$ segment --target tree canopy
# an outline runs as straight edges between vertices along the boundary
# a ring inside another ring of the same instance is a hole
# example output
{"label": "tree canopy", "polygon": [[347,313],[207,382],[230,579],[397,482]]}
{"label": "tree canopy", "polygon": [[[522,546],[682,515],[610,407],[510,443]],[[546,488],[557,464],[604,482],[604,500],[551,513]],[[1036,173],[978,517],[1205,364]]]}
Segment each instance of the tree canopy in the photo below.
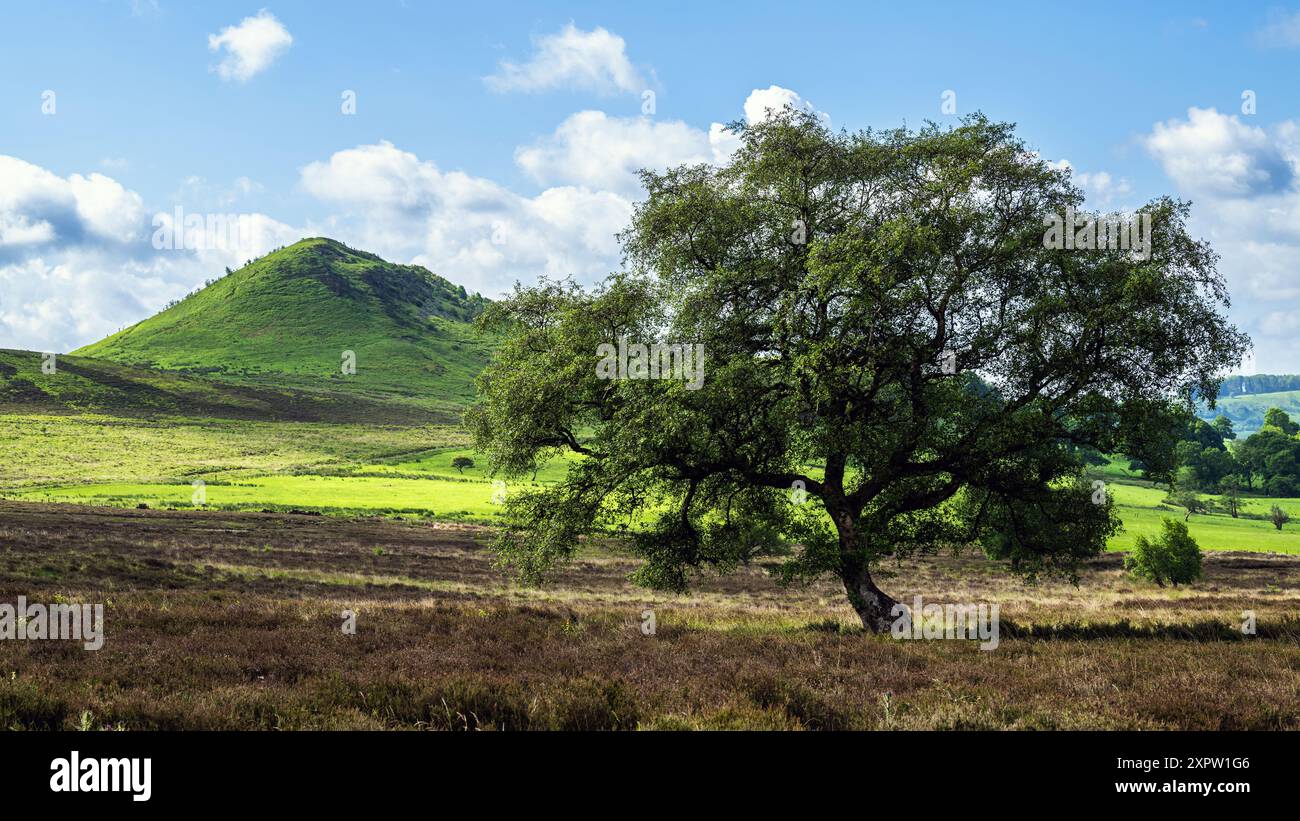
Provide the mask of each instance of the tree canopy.
{"label": "tree canopy", "polygon": [[[623,238],[626,268],[593,289],[548,280],[492,305],[482,321],[505,334],[496,358],[479,378],[481,401],[467,417],[494,470],[517,476],[566,449],[581,454],[560,483],[513,494],[497,549],[526,579],[538,580],[591,533],[623,532],[644,562],[635,579],[660,589],[685,590],[692,574],[709,567],[728,569],[762,554],[781,554],[784,581],[836,576],[866,628],[888,630],[895,601],[873,581],[871,570],[882,558],[976,543],[1021,573],[1072,572],[1080,559],[1097,554],[1118,526],[1111,504],[1082,480],[1081,452],[1126,452],[1150,465],[1173,465],[1172,450],[1195,395],[1215,396],[1219,373],[1240,360],[1248,342],[1220,313],[1229,300],[1211,248],[1186,233],[1187,204],[1161,197],[1140,209],[1154,227],[1149,259],[1115,248],[1046,248],[1044,227],[1069,209],[1083,213],[1083,196],[1067,176],[1030,152],[1008,125],[971,115],[959,127],[835,133],[814,116],[787,108],[754,125],[732,124],[743,143],[729,162],[642,173],[646,194]],[[625,343],[702,345],[706,368],[698,391],[681,379],[605,379],[598,372],[598,348]]]}

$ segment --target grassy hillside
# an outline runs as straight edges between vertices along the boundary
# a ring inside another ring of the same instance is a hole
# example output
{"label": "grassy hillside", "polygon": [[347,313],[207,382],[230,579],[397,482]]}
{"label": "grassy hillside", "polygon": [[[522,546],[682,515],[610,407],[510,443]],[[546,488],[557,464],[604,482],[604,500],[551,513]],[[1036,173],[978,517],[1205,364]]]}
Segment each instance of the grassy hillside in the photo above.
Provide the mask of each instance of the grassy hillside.
{"label": "grassy hillside", "polygon": [[1270,407],[1278,407],[1294,417],[1300,413],[1300,389],[1266,393],[1238,395],[1219,399],[1215,410],[1211,411],[1202,406],[1198,411],[1199,417],[1210,420],[1221,414],[1226,416],[1233,422],[1234,428],[1239,435],[1248,435],[1259,430],[1263,424],[1264,415]]}
{"label": "grassy hillside", "polygon": [[[396,265],[328,239],[314,238],[278,250],[231,273],[154,316],[74,353],[126,364],[241,379],[283,374],[323,387],[465,402],[473,397],[473,379],[489,358],[490,344],[469,324],[482,310],[484,300],[417,266]],[[342,373],[344,351],[355,352],[356,374]]]}
{"label": "grassy hillside", "polygon": [[42,353],[0,349],[0,416],[46,413],[86,412],[124,417],[184,417],[203,419],[395,424],[450,423],[459,420],[461,397],[442,400],[434,398],[404,399],[380,392],[360,390],[346,383],[303,377],[252,375],[245,377],[216,377],[138,367],[90,357],[67,355],[57,356],[55,373],[42,373]]}

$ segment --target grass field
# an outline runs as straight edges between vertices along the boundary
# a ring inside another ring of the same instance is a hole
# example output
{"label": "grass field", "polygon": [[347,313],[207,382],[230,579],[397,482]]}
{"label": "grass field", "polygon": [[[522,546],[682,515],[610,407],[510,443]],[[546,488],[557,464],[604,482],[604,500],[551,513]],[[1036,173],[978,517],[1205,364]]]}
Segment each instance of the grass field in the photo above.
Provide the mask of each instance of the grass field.
{"label": "grass field", "polygon": [[[332,515],[395,514],[484,523],[499,521],[498,490],[483,458],[469,449],[466,432],[454,425],[409,426],[227,420],[198,421],[185,418],[125,419],[102,415],[0,414],[0,437],[8,443],[6,458],[0,465],[0,496],[14,499],[134,507],[138,506],[193,508],[193,481],[203,479],[207,508],[237,510],[308,510]],[[1300,499],[1247,498],[1241,519],[1221,513],[1192,515],[1188,525],[1202,549],[1300,553]],[[1156,535],[1163,517],[1183,518],[1184,511],[1162,503],[1167,493],[1129,472],[1124,461],[1114,460],[1097,471],[1113,496],[1125,529],[1109,543],[1112,550],[1128,550],[1139,535]],[[554,482],[563,476],[570,460],[557,457],[522,484]],[[1265,517],[1273,503],[1288,511],[1297,522],[1278,532]],[[451,461],[460,455],[475,459],[475,466],[458,472]],[[507,494],[520,483],[507,483]]]}
{"label": "grass field", "polygon": [[[988,653],[968,641],[904,641],[862,633],[838,586],[830,582],[781,590],[759,562],[729,576],[702,575],[691,596],[656,595],[626,583],[635,560],[593,544],[543,589],[517,588],[491,564],[482,529],[461,525],[210,511],[144,511],[2,502],[0,506],[0,600],[103,602],[106,610],[104,648],[91,653],[70,642],[0,641],[0,727],[35,729],[485,729],[854,729],[1300,729],[1300,558],[1219,551],[1206,557],[1206,580],[1192,588],[1162,589],[1129,580],[1112,554],[1088,563],[1078,587],[1064,583],[1024,585],[983,557],[947,555],[882,567],[880,582],[902,600],[999,602],[1002,642]],[[1257,635],[1240,633],[1242,610],[1257,612]],[[356,613],[356,635],[342,632],[344,609]],[[641,631],[647,609],[656,616],[653,636]]]}

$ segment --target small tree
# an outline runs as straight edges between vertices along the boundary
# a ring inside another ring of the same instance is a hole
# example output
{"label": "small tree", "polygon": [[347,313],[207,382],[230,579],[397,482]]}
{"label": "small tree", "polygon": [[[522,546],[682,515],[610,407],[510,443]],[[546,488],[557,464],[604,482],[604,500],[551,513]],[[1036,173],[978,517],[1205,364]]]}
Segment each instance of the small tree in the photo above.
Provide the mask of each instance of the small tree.
{"label": "small tree", "polygon": [[1202,575],[1202,561],[1199,547],[1189,534],[1187,524],[1165,517],[1162,522],[1162,535],[1154,542],[1143,536],[1138,537],[1132,551],[1125,559],[1125,568],[1136,577],[1148,579],[1163,587],[1167,581],[1174,586],[1199,579]]}
{"label": "small tree", "polygon": [[1221,495],[1221,503],[1225,511],[1233,518],[1237,518],[1247,504],[1241,498],[1241,492],[1244,481],[1239,474],[1231,474],[1223,479],[1220,484]]}
{"label": "small tree", "polygon": [[467,468],[472,468],[475,466],[475,462],[471,458],[463,456],[457,456],[452,461],[451,466],[456,469],[457,469],[458,473],[463,473],[463,470]]}
{"label": "small tree", "polygon": [[1281,531],[1284,525],[1290,521],[1289,514],[1279,506],[1275,504],[1271,507],[1270,516],[1270,520],[1277,530]]}
{"label": "small tree", "polygon": [[1206,513],[1207,505],[1195,492],[1187,490],[1176,490],[1166,501],[1185,510],[1184,522],[1188,521],[1193,513]]}

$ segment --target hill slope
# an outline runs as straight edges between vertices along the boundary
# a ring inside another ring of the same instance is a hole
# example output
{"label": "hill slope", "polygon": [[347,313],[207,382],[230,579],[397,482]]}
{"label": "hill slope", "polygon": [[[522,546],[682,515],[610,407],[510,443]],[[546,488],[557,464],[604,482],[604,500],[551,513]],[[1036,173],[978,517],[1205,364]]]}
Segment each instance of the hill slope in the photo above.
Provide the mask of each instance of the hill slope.
{"label": "hill slope", "polygon": [[[397,265],[329,239],[314,238],[280,249],[216,281],[151,318],[73,353],[126,364],[241,379],[279,373],[326,388],[464,402],[473,397],[473,379],[490,356],[490,342],[469,325],[484,306],[484,300],[417,266]],[[355,353],[356,373],[348,376],[341,370],[346,350]]]}
{"label": "hill slope", "polygon": [[455,402],[401,400],[390,394],[370,394],[353,389],[342,389],[320,380],[273,377],[230,379],[130,366],[101,359],[71,355],[58,356],[55,374],[42,373],[42,353],[0,349],[0,414],[90,412],[129,417],[159,417],[190,416],[216,419],[389,424],[453,424],[459,419],[459,408]]}
{"label": "hill slope", "polygon": [[1210,411],[1203,405],[1198,408],[1199,417],[1209,420],[1220,414],[1227,416],[1233,423],[1234,427],[1239,436],[1248,435],[1262,427],[1265,414],[1270,407],[1279,407],[1294,418],[1300,418],[1300,389],[1266,393],[1227,396],[1218,400],[1215,410]]}

